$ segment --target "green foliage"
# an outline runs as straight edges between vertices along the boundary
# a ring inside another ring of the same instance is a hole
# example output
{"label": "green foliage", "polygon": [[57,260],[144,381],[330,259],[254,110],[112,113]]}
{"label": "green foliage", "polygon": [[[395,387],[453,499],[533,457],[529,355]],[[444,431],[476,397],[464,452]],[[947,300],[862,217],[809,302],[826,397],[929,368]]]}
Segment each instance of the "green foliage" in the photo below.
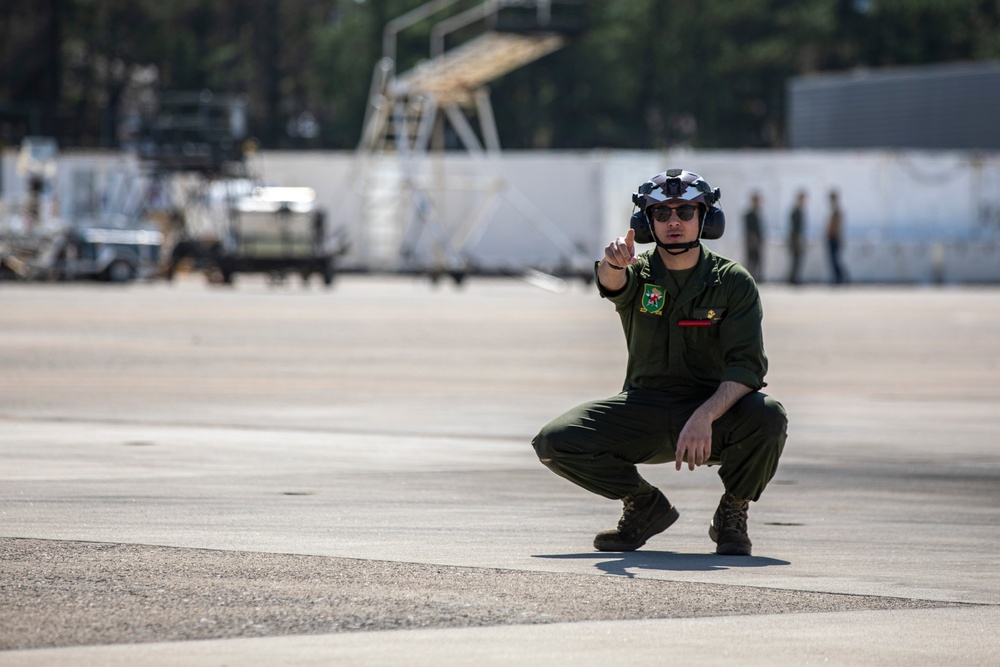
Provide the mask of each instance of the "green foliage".
{"label": "green foliage", "polygon": [[[788,77],[815,71],[1000,58],[1000,2],[993,0],[589,0],[590,28],[564,49],[492,83],[492,98],[503,145],[509,148],[779,147],[783,145],[784,93]],[[382,26],[421,4],[420,0],[49,0],[6,0],[0,7],[0,144],[29,132],[58,132],[63,144],[115,146],[118,115],[133,94],[138,73],[154,71],[161,90],[200,90],[248,95],[251,129],[265,148],[353,148],[359,139],[373,68],[382,54]],[[430,20],[401,33],[397,44],[400,71],[429,56]],[[316,117],[318,136],[296,136],[287,129],[304,111]],[[476,5],[480,0],[459,0],[443,17]]]}

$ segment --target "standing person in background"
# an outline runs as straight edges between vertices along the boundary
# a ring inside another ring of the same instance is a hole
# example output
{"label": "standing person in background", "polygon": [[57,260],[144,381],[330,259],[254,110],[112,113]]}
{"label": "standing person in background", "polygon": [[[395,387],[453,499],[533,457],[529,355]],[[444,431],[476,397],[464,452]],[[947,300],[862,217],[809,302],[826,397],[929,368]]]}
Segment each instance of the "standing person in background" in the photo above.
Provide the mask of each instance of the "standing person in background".
{"label": "standing person in background", "polygon": [[847,279],[841,263],[840,256],[843,227],[843,215],[839,203],[838,191],[833,189],[829,192],[830,212],[826,228],[826,239],[829,259],[833,276],[832,276],[834,284],[843,284]]}
{"label": "standing person in background", "polygon": [[25,228],[29,232],[40,226],[42,215],[42,197],[45,187],[45,181],[41,176],[33,174],[29,180],[28,196],[24,206],[24,214]]}
{"label": "standing person in background", "polygon": [[764,234],[760,208],[761,200],[759,192],[755,191],[751,194],[750,206],[744,215],[745,244],[747,260],[746,267],[757,283],[763,281],[763,248]]}
{"label": "standing person in background", "polygon": [[805,251],[805,207],[807,196],[806,190],[798,190],[795,205],[791,213],[788,243],[790,258],[790,266],[788,280],[789,284],[798,285],[801,281],[800,275],[802,259]]}

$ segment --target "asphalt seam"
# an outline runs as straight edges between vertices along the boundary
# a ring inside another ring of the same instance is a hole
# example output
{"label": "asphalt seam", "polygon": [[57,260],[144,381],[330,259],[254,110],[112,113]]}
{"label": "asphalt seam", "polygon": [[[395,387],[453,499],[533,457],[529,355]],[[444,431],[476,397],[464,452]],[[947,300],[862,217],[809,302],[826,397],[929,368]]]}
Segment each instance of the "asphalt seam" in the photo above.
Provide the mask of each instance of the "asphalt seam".
{"label": "asphalt seam", "polygon": [[303,635],[422,628],[452,628],[615,620],[627,620],[966,607],[966,603],[717,584],[594,574],[560,573],[290,554],[31,538],[0,538],[0,555],[5,571],[0,587],[0,650],[248,637]]}
{"label": "asphalt seam", "polygon": [[533,435],[494,435],[430,432],[415,433],[411,430],[405,433],[389,431],[361,430],[341,430],[319,427],[250,425],[229,423],[194,423],[170,421],[114,419],[100,418],[22,416],[4,415],[0,413],[0,422],[21,422],[64,425],[69,424],[152,427],[174,429],[202,429],[212,431],[220,430],[277,433],[325,434],[341,436],[388,437],[399,439],[414,440],[430,438],[447,440],[480,441],[504,441],[528,443]]}

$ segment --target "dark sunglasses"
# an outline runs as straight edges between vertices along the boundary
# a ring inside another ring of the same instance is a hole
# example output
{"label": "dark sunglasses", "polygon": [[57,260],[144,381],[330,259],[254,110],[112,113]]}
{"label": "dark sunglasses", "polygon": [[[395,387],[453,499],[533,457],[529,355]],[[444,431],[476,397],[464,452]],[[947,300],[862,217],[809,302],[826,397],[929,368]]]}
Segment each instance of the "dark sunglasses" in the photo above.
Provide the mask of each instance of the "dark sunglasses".
{"label": "dark sunglasses", "polygon": [[652,216],[654,220],[661,222],[666,222],[670,220],[675,211],[680,220],[685,221],[690,221],[695,215],[698,210],[698,206],[692,205],[682,205],[674,208],[663,206],[657,207],[652,209]]}

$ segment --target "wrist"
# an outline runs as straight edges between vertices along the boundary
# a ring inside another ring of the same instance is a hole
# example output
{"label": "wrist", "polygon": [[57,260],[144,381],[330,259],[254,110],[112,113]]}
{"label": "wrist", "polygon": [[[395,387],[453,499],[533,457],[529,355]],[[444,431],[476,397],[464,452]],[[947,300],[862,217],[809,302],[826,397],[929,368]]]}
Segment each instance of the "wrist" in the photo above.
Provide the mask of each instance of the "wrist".
{"label": "wrist", "polygon": [[621,271],[625,271],[624,267],[619,266],[611,262],[605,258],[604,261],[606,265],[610,268],[614,270]]}

